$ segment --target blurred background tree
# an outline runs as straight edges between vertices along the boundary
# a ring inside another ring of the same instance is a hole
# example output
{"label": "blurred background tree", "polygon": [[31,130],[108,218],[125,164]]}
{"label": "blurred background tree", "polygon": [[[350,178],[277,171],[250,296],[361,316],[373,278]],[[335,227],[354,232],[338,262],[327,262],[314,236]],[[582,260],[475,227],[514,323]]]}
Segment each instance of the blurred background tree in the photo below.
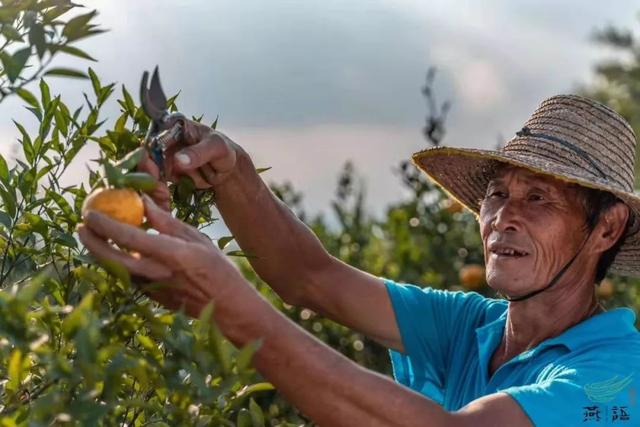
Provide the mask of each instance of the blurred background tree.
{"label": "blurred background tree", "polygon": [[[595,64],[594,71],[596,79],[593,84],[579,86],[579,92],[584,95],[598,100],[609,106],[621,114],[630,124],[636,134],[640,136],[640,42],[632,29],[609,25],[603,28],[595,30],[592,35],[594,43],[607,47],[613,52],[612,56],[602,60]],[[598,293],[607,308],[622,306],[632,307],[638,314],[640,307],[640,280],[620,277],[611,275],[598,287]],[[636,189],[640,188],[640,150],[636,150]],[[640,327],[640,317],[636,323]],[[640,22],[640,13],[636,17]]]}

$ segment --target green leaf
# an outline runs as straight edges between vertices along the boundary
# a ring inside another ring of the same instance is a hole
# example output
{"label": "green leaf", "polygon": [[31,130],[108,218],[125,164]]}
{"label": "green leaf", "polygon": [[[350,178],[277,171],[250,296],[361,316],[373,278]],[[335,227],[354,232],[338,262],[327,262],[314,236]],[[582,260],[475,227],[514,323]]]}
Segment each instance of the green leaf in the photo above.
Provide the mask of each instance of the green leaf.
{"label": "green leaf", "polygon": [[50,165],[47,165],[38,171],[36,179],[38,181],[44,176],[50,172],[53,168],[57,166],[58,165],[52,164],[48,164]]}
{"label": "green leaf", "polygon": [[7,68],[7,74],[9,78],[12,83],[18,78],[21,72],[25,66],[28,60],[31,55],[31,47],[27,47],[19,50],[15,52],[10,58],[9,68]]}
{"label": "green leaf", "polygon": [[145,149],[144,147],[139,147],[125,156],[124,158],[117,162],[115,166],[126,170],[134,170],[137,166],[144,155]]}
{"label": "green leaf", "polygon": [[69,122],[68,117],[63,111],[63,108],[60,107],[54,111],[54,115],[57,127],[63,135],[63,136],[67,137],[68,133],[68,126]]}
{"label": "green leaf", "polygon": [[19,31],[12,25],[8,23],[6,23],[2,25],[1,33],[7,40],[18,41],[23,41],[23,39]]}
{"label": "green leaf", "polygon": [[73,249],[77,248],[77,242],[76,240],[71,234],[67,233],[58,233],[54,240],[54,242],[63,246]]}
{"label": "green leaf", "polygon": [[257,392],[264,391],[268,391],[275,390],[275,387],[271,383],[265,382],[256,383],[248,386],[243,387],[238,393],[238,397],[244,397]]}
{"label": "green leaf", "polygon": [[136,107],[132,97],[131,96],[124,85],[122,85],[122,91],[125,103],[127,113],[131,116],[133,117],[134,116],[136,111]]}
{"label": "green leaf", "polygon": [[0,156],[0,180],[6,183],[9,181],[9,171],[7,163],[1,153]]}
{"label": "green leaf", "polygon": [[123,175],[119,168],[114,167],[111,163],[105,162],[104,166],[105,170],[105,175],[109,184],[117,188],[121,187],[123,183]]}
{"label": "green leaf", "polygon": [[131,280],[129,272],[123,264],[119,262],[114,260],[104,259],[99,259],[98,261],[101,266],[108,272],[112,275],[117,278],[127,286],[131,286]]}
{"label": "green leaf", "polygon": [[122,178],[121,184],[123,187],[127,187],[146,192],[154,190],[158,186],[158,181],[149,174],[144,172],[132,172],[125,174]]}
{"label": "green leaf", "polygon": [[128,113],[124,112],[119,117],[116,121],[115,125],[114,126],[114,130],[117,132],[123,132],[125,129],[128,116]]}
{"label": "green leaf", "polygon": [[252,418],[250,413],[246,408],[242,408],[238,413],[236,421],[236,427],[252,427]]}
{"label": "green leaf", "polygon": [[239,373],[245,371],[250,365],[253,356],[256,351],[260,348],[262,344],[262,340],[258,339],[250,342],[245,345],[238,353],[236,360],[236,366]]}
{"label": "green leaf", "polygon": [[0,211],[0,223],[5,226],[6,230],[10,230],[12,225],[12,219],[8,214],[3,211]]}
{"label": "green leaf", "polygon": [[46,193],[47,197],[56,202],[57,206],[61,209],[65,216],[70,216],[73,214],[73,210],[63,195],[62,195],[57,192],[51,190],[47,190]]}
{"label": "green leaf", "polygon": [[80,36],[85,34],[89,27],[88,24],[94,17],[98,11],[94,10],[89,13],[77,16],[69,20],[65,25],[63,30],[62,35],[66,37],[70,40],[74,40]]}
{"label": "green leaf", "polygon": [[48,85],[43,78],[42,80],[41,78],[39,86],[41,86],[40,87],[42,103],[45,110],[46,110],[51,100],[50,90]]}
{"label": "green leaf", "polygon": [[256,168],[256,172],[259,174],[269,170],[273,167],[266,167],[264,168]]}
{"label": "green leaf", "polygon": [[175,104],[175,100],[177,99],[181,92],[182,91],[178,91],[178,93],[168,98],[166,104],[168,109],[173,112],[177,111],[177,108]]}
{"label": "green leaf", "polygon": [[82,50],[76,47],[68,45],[62,45],[64,46],[60,46],[59,50],[68,54],[95,62],[96,60],[88,54]]}
{"label": "green leaf", "polygon": [[220,250],[223,250],[234,238],[234,236],[226,236],[221,238],[219,238],[217,243]]}
{"label": "green leaf", "polygon": [[213,315],[214,307],[213,302],[209,302],[201,311],[199,315],[198,319],[201,324],[208,324],[213,321]]}
{"label": "green leaf", "polygon": [[226,253],[226,255],[231,256],[243,257],[248,258],[255,258],[255,255],[249,254],[246,253],[240,250],[233,250],[235,251],[230,251]]}
{"label": "green leaf", "polygon": [[221,368],[222,374],[228,374],[231,370],[231,354],[230,349],[221,332],[215,323],[210,322],[209,337],[209,344],[213,354]]}
{"label": "green leaf", "polygon": [[101,88],[100,93],[98,97],[98,104],[99,106],[103,105],[106,100],[110,97],[114,89],[115,85],[115,82]]}
{"label": "green leaf", "polygon": [[[60,101],[60,97],[59,95],[46,107],[46,111],[41,124],[39,128],[39,138],[43,141],[48,137],[52,121],[55,113],[58,107]],[[36,146],[35,150],[37,153],[40,149]],[[35,141],[34,144],[35,147]]]}
{"label": "green leaf", "polygon": [[97,98],[99,98],[101,93],[101,84],[99,79],[97,75],[92,68],[88,67],[88,73],[91,80],[92,86],[95,94]]}
{"label": "green leaf", "polygon": [[216,118],[214,122],[212,123],[211,128],[215,130],[218,124],[218,122],[219,116],[216,116]]}
{"label": "green leaf", "polygon": [[42,119],[42,113],[40,109],[39,108],[31,107],[25,107],[25,108],[33,113],[38,120],[39,121],[43,120]]}
{"label": "green leaf", "polygon": [[71,336],[79,329],[87,325],[88,320],[86,314],[93,306],[95,293],[89,292],[84,296],[80,302],[68,316],[62,321],[62,329],[67,336]]}
{"label": "green leaf", "polygon": [[86,79],[89,77],[84,72],[79,70],[59,67],[57,68],[52,68],[46,71],[45,75],[65,77],[69,77]]}
{"label": "green leaf", "polygon": [[37,99],[31,92],[26,89],[22,88],[18,88],[17,90],[16,88],[16,94],[26,102],[30,105],[39,110],[40,110],[40,105]]}
{"label": "green leaf", "polygon": [[40,271],[33,277],[29,280],[27,284],[22,286],[18,291],[16,295],[16,300],[23,304],[32,304],[35,299],[42,289],[44,284],[45,280],[51,277],[51,269],[45,269]]}
{"label": "green leaf", "polygon": [[260,406],[255,402],[252,397],[250,400],[249,408],[252,421],[253,427],[265,427],[265,423],[264,416],[263,412]]}
{"label": "green leaf", "polygon": [[28,162],[31,163],[35,155],[33,148],[33,143],[29,135],[26,131],[24,127],[19,123],[14,120],[13,122],[20,132],[22,136],[22,138],[20,141],[23,147],[23,151]]}
{"label": "green leaf", "polygon": [[31,229],[35,232],[40,234],[43,238],[47,238],[48,227],[45,221],[43,221],[41,217],[30,212],[25,212],[25,218],[31,226]]}
{"label": "green leaf", "polygon": [[15,197],[12,193],[8,191],[3,188],[0,188],[0,196],[2,199],[4,207],[7,211],[10,216],[14,217],[16,213],[16,201]]}
{"label": "green leaf", "polygon": [[45,34],[43,24],[36,22],[31,25],[29,32],[29,44],[35,46],[37,54],[39,58],[43,58],[47,48],[46,45]]}
{"label": "green leaf", "polygon": [[43,20],[44,23],[50,23],[58,17],[62,15],[70,10],[76,5],[70,4],[61,4],[63,5],[57,4],[55,5],[44,13]]}
{"label": "green leaf", "polygon": [[22,354],[21,350],[17,348],[13,350],[9,359],[8,368],[8,381],[6,387],[9,391],[16,392],[18,389],[21,382],[23,376],[22,367]]}
{"label": "green leaf", "polygon": [[178,202],[183,203],[189,203],[189,200],[195,191],[196,187],[194,182],[192,178],[187,175],[180,176],[176,185],[176,193],[174,197]]}

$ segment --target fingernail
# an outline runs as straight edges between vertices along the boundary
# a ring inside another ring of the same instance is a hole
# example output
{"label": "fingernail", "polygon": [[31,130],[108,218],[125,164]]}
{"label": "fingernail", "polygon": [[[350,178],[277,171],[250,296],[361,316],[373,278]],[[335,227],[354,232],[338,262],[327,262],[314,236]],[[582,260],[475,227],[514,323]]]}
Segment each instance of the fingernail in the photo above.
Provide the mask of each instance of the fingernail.
{"label": "fingernail", "polygon": [[190,157],[186,154],[182,153],[178,153],[174,156],[178,163],[179,163],[185,166],[186,166],[190,164]]}

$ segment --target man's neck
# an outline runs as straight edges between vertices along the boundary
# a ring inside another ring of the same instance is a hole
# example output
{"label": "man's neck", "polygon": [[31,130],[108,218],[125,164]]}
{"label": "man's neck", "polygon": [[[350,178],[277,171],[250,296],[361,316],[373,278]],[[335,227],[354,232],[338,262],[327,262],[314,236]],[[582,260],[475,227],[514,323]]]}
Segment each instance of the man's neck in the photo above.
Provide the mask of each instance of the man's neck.
{"label": "man's neck", "polygon": [[528,300],[509,303],[507,317],[503,336],[500,344],[494,353],[490,369],[491,373],[496,370],[498,366],[523,352],[535,347],[542,341],[559,335],[569,328],[594,315],[605,310],[597,301],[593,287],[586,285],[567,285],[558,283],[558,288],[544,292]]}

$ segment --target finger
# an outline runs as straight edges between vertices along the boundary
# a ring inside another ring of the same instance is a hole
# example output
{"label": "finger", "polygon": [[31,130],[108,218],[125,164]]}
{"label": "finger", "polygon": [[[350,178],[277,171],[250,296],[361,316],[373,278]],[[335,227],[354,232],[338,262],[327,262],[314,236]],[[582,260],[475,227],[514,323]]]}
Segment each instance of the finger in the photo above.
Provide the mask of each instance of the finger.
{"label": "finger", "polygon": [[165,162],[165,174],[171,182],[178,182],[181,175],[186,175],[191,177],[197,188],[202,189],[209,188],[213,185],[208,182],[206,176],[201,171],[202,168],[188,171],[184,171],[176,170],[174,156],[181,148],[184,148],[184,144],[169,147],[166,152],[166,159],[170,159]]}
{"label": "finger", "polygon": [[162,183],[157,185],[155,189],[151,191],[142,194],[147,194],[155,203],[158,206],[169,213],[171,209],[170,205],[171,201],[171,195],[169,190],[166,184]]}
{"label": "finger", "polygon": [[145,195],[141,196],[145,207],[145,214],[152,227],[161,233],[183,238],[184,240],[205,242],[205,238],[210,244],[210,240],[196,229],[188,224],[175,218],[169,213],[161,209],[156,205],[152,199]]}
{"label": "finger", "polygon": [[130,272],[136,275],[146,277],[152,280],[163,280],[172,276],[171,270],[164,264],[147,257],[134,257],[121,251],[116,249],[85,226],[79,225],[77,231],[80,239],[84,246],[98,259],[103,259],[116,261],[122,264]]}
{"label": "finger", "polygon": [[210,164],[206,163],[201,166],[198,170],[205,181],[211,185],[215,183],[216,178],[217,174],[213,168]]}
{"label": "finger", "polygon": [[219,132],[211,131],[211,133],[197,144],[191,145],[177,152],[174,157],[175,161],[174,167],[178,170],[186,172],[200,167],[205,164],[209,163],[217,173],[222,173],[230,171],[236,163],[236,153],[234,149]]}
{"label": "finger", "polygon": [[176,237],[165,234],[149,234],[145,231],[139,228],[126,224],[114,220],[105,215],[90,209],[85,217],[85,224],[96,234],[106,239],[110,239],[120,247],[141,252],[142,254],[173,265],[180,262],[187,254],[186,242]]}
{"label": "finger", "polygon": [[139,288],[144,294],[168,308],[174,310],[182,308],[190,315],[196,317],[202,308],[212,301],[211,297],[198,292],[192,287],[185,286],[166,281],[156,281],[139,284]]}
{"label": "finger", "polygon": [[195,121],[186,119],[183,123],[183,130],[182,135],[184,142],[188,145],[192,145],[198,143],[204,139],[214,131],[210,126]]}
{"label": "finger", "polygon": [[188,119],[181,115],[171,115],[166,120],[165,125],[167,129],[172,129],[176,124],[180,123],[182,127],[180,132],[173,134],[167,135],[164,141],[165,149],[168,149],[180,144],[187,145],[196,144],[212,132],[212,128],[196,121]]}
{"label": "finger", "polygon": [[192,179],[194,184],[197,189],[206,189],[211,187],[212,185],[206,181],[200,173],[198,169],[190,171],[183,173],[188,176]]}

